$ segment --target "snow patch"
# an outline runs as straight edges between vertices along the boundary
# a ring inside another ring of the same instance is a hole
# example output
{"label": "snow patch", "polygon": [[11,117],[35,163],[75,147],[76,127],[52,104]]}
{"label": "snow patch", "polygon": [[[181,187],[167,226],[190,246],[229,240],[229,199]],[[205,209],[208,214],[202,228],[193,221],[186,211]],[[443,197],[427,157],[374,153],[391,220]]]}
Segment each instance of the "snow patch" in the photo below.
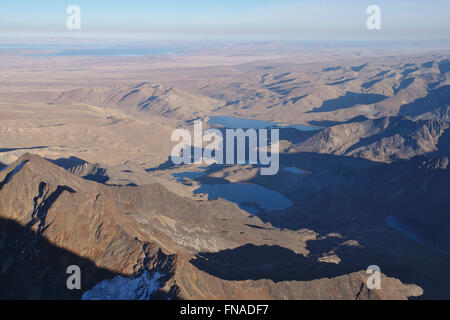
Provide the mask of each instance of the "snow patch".
{"label": "snow patch", "polygon": [[112,279],[108,279],[101,282],[92,289],[84,293],[81,300],[149,300],[152,293],[153,293],[159,289],[161,285],[159,279],[165,275],[155,271],[152,275],[146,271],[137,277],[128,277],[118,276]]}

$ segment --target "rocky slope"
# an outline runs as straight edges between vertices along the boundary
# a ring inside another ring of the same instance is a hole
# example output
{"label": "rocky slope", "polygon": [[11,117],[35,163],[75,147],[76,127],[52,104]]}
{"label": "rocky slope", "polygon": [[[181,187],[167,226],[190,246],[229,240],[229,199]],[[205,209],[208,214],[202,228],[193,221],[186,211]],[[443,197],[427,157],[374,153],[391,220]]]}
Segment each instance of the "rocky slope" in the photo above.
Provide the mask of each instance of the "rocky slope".
{"label": "rocky slope", "polygon": [[[383,275],[383,288],[372,292],[365,287],[365,267],[353,266],[322,262],[312,255],[307,244],[324,240],[316,232],[307,229],[293,230],[278,229],[239,209],[236,205],[220,200],[200,203],[175,195],[157,183],[137,187],[127,186],[108,186],[80,178],[37,156],[27,154],[0,172],[0,203],[1,267],[0,280],[3,298],[80,298],[84,292],[89,292],[83,297],[98,296],[99,292],[110,298],[118,297],[114,285],[125,282],[132,291],[127,297],[136,298],[239,298],[312,299],[402,299],[423,294],[419,286],[402,284],[399,280]],[[81,291],[70,291],[65,288],[66,267],[77,263],[81,268],[83,283]],[[137,292],[131,288],[141,288],[139,284],[149,284],[147,290]],[[299,273],[279,272],[284,269],[288,271],[298,269]],[[264,257],[261,261],[253,259],[254,255]],[[341,244],[343,248],[354,244],[346,242]],[[107,279],[114,279],[109,282],[101,282]]]}
{"label": "rocky slope", "polygon": [[143,82],[127,86],[107,87],[82,88],[74,90],[62,92],[59,96],[52,100],[52,103],[83,103],[95,106],[112,107],[118,108],[132,114],[136,114],[142,112],[174,119],[191,119],[210,111],[222,103],[213,99],[192,94],[166,85]]}
{"label": "rocky slope", "polygon": [[311,152],[351,156],[358,157],[381,162],[390,162],[401,159],[409,159],[415,156],[432,152],[438,150],[437,145],[440,138],[449,127],[448,123],[441,120],[419,120],[415,121],[404,118],[394,117],[389,118],[369,119],[362,121],[349,122],[333,126],[322,130],[307,140],[292,146],[290,152]]}
{"label": "rocky slope", "polygon": [[334,121],[342,122],[361,115],[371,118],[390,117],[399,115],[416,117],[429,112],[434,113],[433,118],[443,119],[436,110],[448,107],[449,83],[448,56],[443,55],[438,58],[428,56],[418,57],[397,57],[374,59],[361,59],[358,64],[353,61],[344,61],[325,64],[296,64],[273,61],[265,66],[261,63],[252,63],[235,66],[237,74],[233,78],[199,82],[196,88],[190,88],[191,91],[220,100],[224,103],[216,110],[222,114],[293,123],[304,123]]}

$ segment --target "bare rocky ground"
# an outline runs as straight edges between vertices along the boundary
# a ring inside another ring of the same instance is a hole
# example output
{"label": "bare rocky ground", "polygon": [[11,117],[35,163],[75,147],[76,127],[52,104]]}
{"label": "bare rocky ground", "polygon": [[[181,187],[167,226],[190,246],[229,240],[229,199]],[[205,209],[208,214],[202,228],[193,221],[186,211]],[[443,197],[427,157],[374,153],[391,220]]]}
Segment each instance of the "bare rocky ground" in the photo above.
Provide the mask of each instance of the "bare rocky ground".
{"label": "bare rocky ground", "polygon": [[[449,103],[449,52],[402,54],[355,54],[351,52],[312,54],[306,50],[294,53],[288,50],[275,56],[268,53],[255,57],[234,55],[218,57],[213,54],[203,56],[116,58],[57,58],[6,56],[0,62],[3,71],[0,77],[0,284],[7,289],[1,293],[4,298],[77,298],[103,280],[122,276],[135,280],[146,272],[163,275],[158,282],[160,289],[152,293],[152,298],[208,299],[212,298],[301,299],[404,299],[414,297],[448,299],[450,235],[448,189],[450,182],[448,159],[450,151],[448,112]],[[169,137],[176,127],[192,128],[192,120],[209,118],[218,115],[282,122],[281,137],[280,172],[274,176],[260,176],[258,166],[175,166],[168,159],[173,143]],[[213,199],[200,191],[206,186],[233,183],[257,185],[280,193],[293,203],[282,211],[266,210],[253,203],[245,204],[260,210],[255,215],[230,199]],[[65,286],[66,266],[78,263],[85,274],[82,292],[69,291]],[[367,290],[365,268],[372,264],[379,265],[383,273],[382,290]],[[288,124],[319,126],[319,130],[305,131],[289,128]],[[183,172],[198,172],[190,177],[183,177]]]}

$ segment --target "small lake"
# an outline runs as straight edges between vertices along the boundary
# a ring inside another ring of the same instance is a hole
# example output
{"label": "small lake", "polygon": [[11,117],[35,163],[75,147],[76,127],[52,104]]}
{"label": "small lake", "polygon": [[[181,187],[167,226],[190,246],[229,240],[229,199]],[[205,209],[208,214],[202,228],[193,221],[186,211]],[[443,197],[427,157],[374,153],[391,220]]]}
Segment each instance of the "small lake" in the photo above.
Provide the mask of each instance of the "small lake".
{"label": "small lake", "polygon": [[280,129],[285,128],[293,128],[302,131],[306,131],[317,130],[321,127],[310,126],[297,124],[298,125],[291,125],[284,123],[279,123],[268,121],[261,120],[240,118],[229,116],[210,116],[208,122],[209,124],[222,126],[226,128],[233,129],[247,129],[251,128],[253,129],[276,128]]}
{"label": "small lake", "polygon": [[282,194],[267,188],[255,184],[235,183],[228,183],[226,184],[205,184],[194,191],[194,194],[202,193],[207,194],[210,201],[218,198],[222,198],[234,203],[238,204],[240,208],[249,212],[249,213],[256,214],[260,212],[260,208],[266,211],[279,211],[284,210],[292,206],[292,201],[287,198]]}
{"label": "small lake", "polygon": [[173,173],[172,176],[176,178],[176,180],[180,182],[184,181],[185,178],[192,179],[196,179],[206,174],[205,172],[193,171],[191,172],[187,172]]}

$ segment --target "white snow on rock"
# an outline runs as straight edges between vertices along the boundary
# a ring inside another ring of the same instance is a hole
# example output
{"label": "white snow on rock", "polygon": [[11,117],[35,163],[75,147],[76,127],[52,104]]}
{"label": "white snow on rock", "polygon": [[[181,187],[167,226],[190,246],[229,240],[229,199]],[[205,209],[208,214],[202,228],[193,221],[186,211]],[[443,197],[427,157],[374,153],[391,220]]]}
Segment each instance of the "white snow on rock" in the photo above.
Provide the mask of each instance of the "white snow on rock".
{"label": "white snow on rock", "polygon": [[159,279],[164,275],[157,272],[152,275],[146,271],[139,277],[128,277],[118,276],[112,279],[105,280],[96,285],[93,289],[85,292],[82,297],[82,300],[149,300],[152,293],[156,291],[160,288],[160,284]]}

